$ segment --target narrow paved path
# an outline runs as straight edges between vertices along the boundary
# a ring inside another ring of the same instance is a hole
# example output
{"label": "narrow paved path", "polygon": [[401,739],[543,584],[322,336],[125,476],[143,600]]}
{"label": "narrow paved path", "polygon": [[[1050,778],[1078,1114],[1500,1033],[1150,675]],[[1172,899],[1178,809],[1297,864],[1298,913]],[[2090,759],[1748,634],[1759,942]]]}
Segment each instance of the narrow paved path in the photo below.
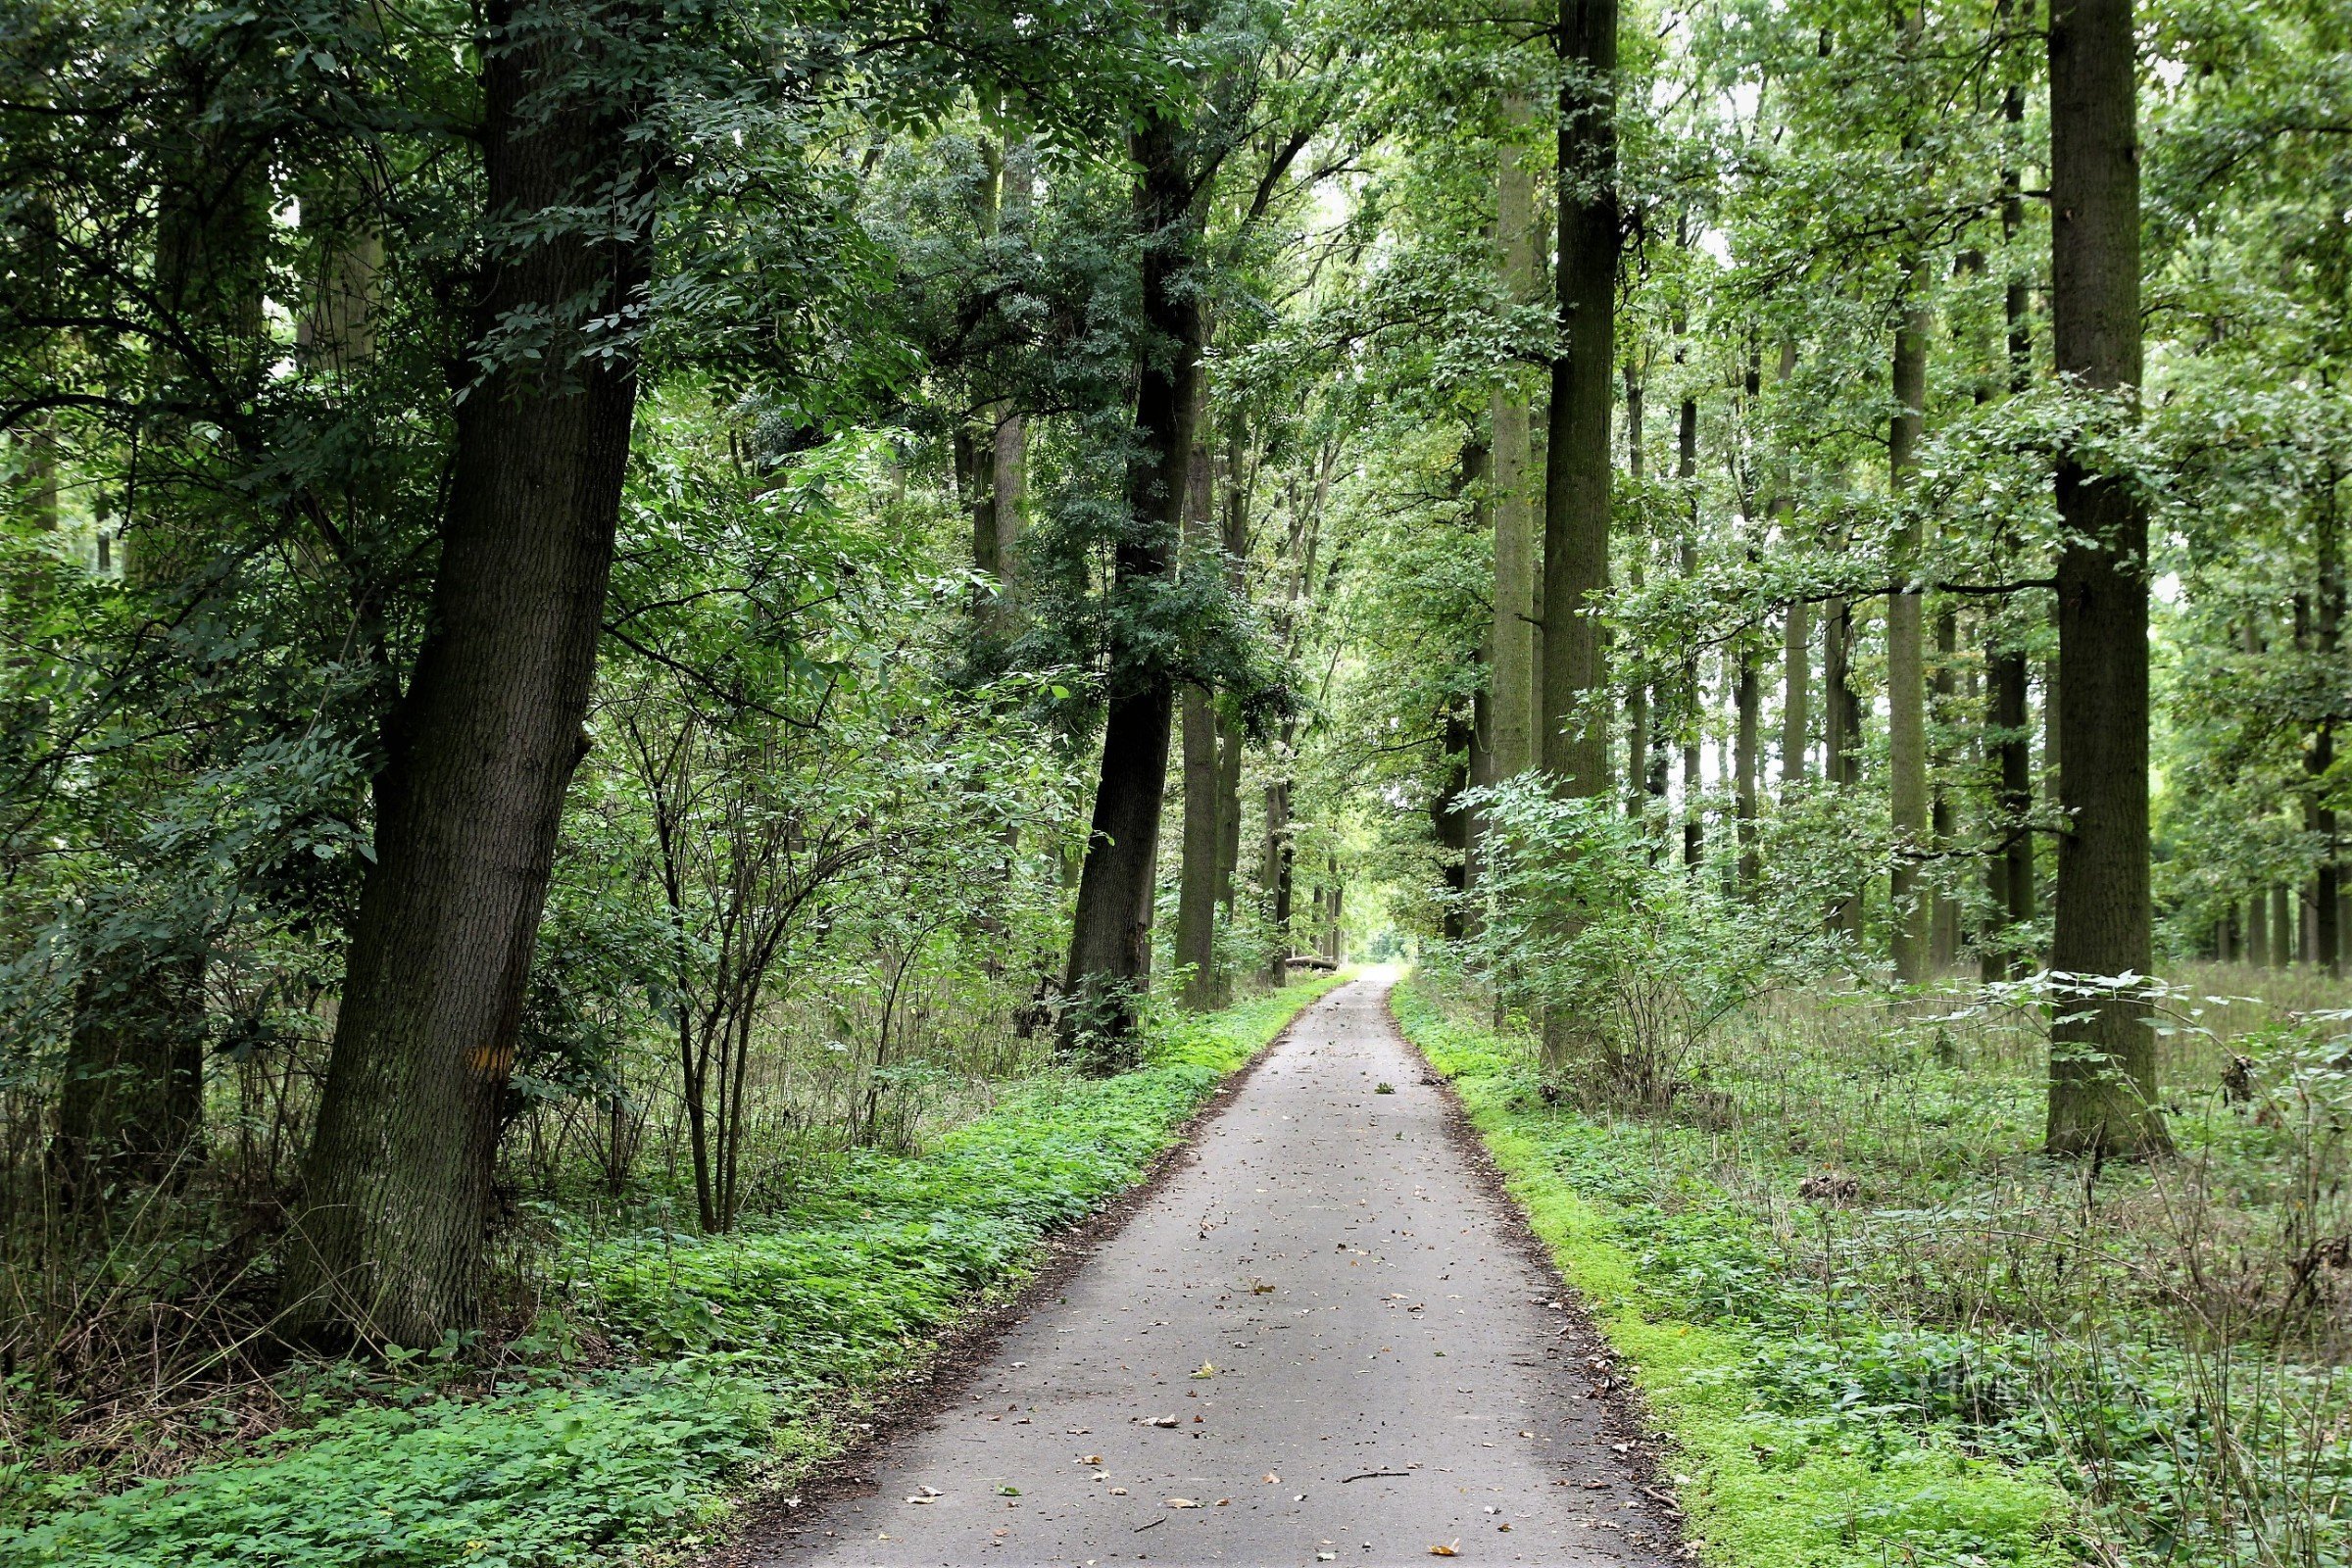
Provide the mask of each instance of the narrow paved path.
{"label": "narrow paved path", "polygon": [[868,1475],[873,1487],[794,1523],[761,1560],[772,1564],[1408,1563],[1449,1545],[1463,1561],[1654,1565],[1668,1562],[1673,1543],[1636,1503],[1641,1488],[1613,1450],[1582,1363],[1586,1343],[1554,1302],[1559,1288],[1528,1255],[1490,1181],[1449,1138],[1444,1102],[1385,1015],[1386,978],[1356,980],[1313,1005],[1200,1138],[1198,1152],[1060,1292],[1008,1333],[950,1405],[901,1436]]}

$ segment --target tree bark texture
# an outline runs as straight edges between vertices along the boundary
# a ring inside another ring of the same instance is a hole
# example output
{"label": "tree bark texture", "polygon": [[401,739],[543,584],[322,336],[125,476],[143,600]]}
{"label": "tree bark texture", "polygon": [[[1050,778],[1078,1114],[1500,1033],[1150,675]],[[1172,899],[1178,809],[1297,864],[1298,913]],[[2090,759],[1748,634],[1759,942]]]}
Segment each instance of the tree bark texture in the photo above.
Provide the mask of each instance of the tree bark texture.
{"label": "tree bark texture", "polygon": [[610,232],[564,231],[507,252],[486,277],[476,331],[539,312],[563,323],[544,358],[503,360],[458,409],[457,447],[426,632],[410,688],[388,721],[374,851],[352,934],[343,1001],[288,1257],[287,1301],[298,1326],[331,1321],[368,1337],[426,1345],[474,1317],[497,1138],[565,789],[586,745],[581,725],[593,676],[637,389],[633,363],[584,352],[579,320],[615,314],[639,298],[648,271],[645,237],[629,208],[632,187],[631,104],[579,82],[580,47],[568,31],[501,4],[488,11],[483,151],[487,210],[504,218],[613,202]]}
{"label": "tree bark texture", "polygon": [[[1149,981],[1154,869],[1173,718],[1174,691],[1171,678],[1115,619],[1109,656],[1110,689],[1099,782],[1078,895],[1059,1034],[1062,1045],[1093,1072],[1118,1071],[1134,1061],[1142,994]],[[1114,595],[1167,576],[1174,568],[1195,433],[1197,380],[1205,325],[1200,299],[1188,282],[1197,238],[1191,178],[1177,123],[1155,111],[1134,134],[1132,152],[1139,171],[1135,201],[1143,245],[1142,299],[1148,341],[1138,380],[1135,457],[1129,474],[1129,525],[1114,555]]]}
{"label": "tree bark texture", "polygon": [[[2066,829],[2059,841],[2052,965],[2057,971],[2094,977],[2147,974],[2152,962],[2148,772],[2147,522],[2143,503],[2121,482],[2085,471],[2072,452],[2060,454],[2056,502],[2071,538],[2057,564],[2063,761],[2059,784]],[[2052,318],[2057,371],[2088,390],[2135,395],[2141,369],[2139,176],[2132,0],[2060,0],[2052,7],[2048,39],[2051,112]],[[2158,1106],[2154,1038],[2139,998],[2112,993],[2066,1006],[2054,1029],[2046,1145],[2055,1153],[2133,1153],[2164,1148],[2168,1141]]]}
{"label": "tree bark texture", "polygon": [[[1931,910],[1919,870],[1929,847],[1929,802],[1922,594],[1896,590],[1888,597],[1887,645],[1889,804],[1896,855],[1891,886],[1890,948],[1897,981],[1918,985],[1927,975]],[[1891,385],[1896,406],[1889,424],[1889,479],[1896,506],[1904,509],[1917,471],[1917,447],[1924,428],[1926,354],[1929,322],[1925,307],[1906,303],[1894,342]],[[1921,537],[1916,515],[1906,511],[1895,539],[1894,573],[1899,589],[1918,570]]]}
{"label": "tree bark texture", "polygon": [[1544,721],[1540,760],[1559,790],[1573,797],[1595,797],[1609,790],[1607,691],[1603,638],[1590,609],[1607,589],[1612,492],[1610,426],[1615,368],[1614,310],[1621,242],[1614,104],[1618,51],[1617,0],[1563,0],[1554,43],[1562,70],[1555,149],[1559,252],[1555,289],[1564,350],[1552,362],[1545,464],[1542,680]]}
{"label": "tree bark texture", "polygon": [[[1535,514],[1528,400],[1518,387],[1504,387],[1492,397],[1491,475],[1494,522],[1494,593],[1490,669],[1494,703],[1491,740],[1498,780],[1513,777],[1539,762],[1537,682],[1538,658]],[[1497,172],[1497,242],[1500,284],[1506,297],[1517,303],[1535,304],[1541,288],[1535,232],[1534,182],[1524,149],[1513,140],[1500,149]],[[1515,129],[1526,126],[1532,116],[1525,100],[1512,98],[1503,105],[1506,123]]]}

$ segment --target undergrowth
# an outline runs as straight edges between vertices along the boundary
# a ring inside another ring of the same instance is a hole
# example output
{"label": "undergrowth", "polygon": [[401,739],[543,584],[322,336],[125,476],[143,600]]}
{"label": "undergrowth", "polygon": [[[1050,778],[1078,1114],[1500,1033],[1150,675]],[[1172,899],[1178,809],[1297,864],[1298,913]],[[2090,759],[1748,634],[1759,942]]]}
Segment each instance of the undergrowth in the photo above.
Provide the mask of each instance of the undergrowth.
{"label": "undergrowth", "polygon": [[543,1361],[474,1396],[452,1392],[460,1347],[414,1359],[411,1376],[366,1379],[370,1397],[259,1441],[246,1454],[110,1493],[103,1475],[41,1476],[21,1463],[12,1478],[19,1526],[0,1538],[0,1563],[103,1568],[417,1568],[443,1564],[528,1568],[627,1560],[653,1544],[688,1545],[707,1535],[735,1492],[755,1481],[783,1486],[857,1434],[858,1416],[962,1314],[1017,1286],[1044,1241],[1136,1182],[1195,1109],[1303,1006],[1338,982],[1329,976],[1254,998],[1216,1014],[1157,1018],[1148,1066],[1102,1082],[1052,1075],[911,1155],[867,1150],[819,1157],[801,1168],[787,1203],[718,1238],[662,1228],[560,1238],[567,1289],[527,1338]]}
{"label": "undergrowth", "polygon": [[1591,1293],[1695,1475],[1685,1495],[1717,1559],[1729,1564],[2076,1560],[2228,1568],[2327,1568],[2352,1561],[2352,1392],[2345,1379],[2352,1199],[2342,1179],[2352,1074],[2335,1013],[2237,994],[2265,977],[2216,971],[2183,985],[2161,1044],[2175,1156],[2141,1164],[2052,1161],[2038,1152],[2045,1058],[2032,1011],[1954,996],[1893,1006],[1870,993],[1818,989],[1761,1001],[1727,1021],[1686,1066],[1690,1089],[1665,1115],[1544,1103],[1526,1038],[1486,1028],[1465,988],[1430,974],[1398,989],[1396,1005],[1410,1034],[1456,1082],[1564,1265]]}
{"label": "undergrowth", "polygon": [[1811,1283],[1788,1273],[1730,1194],[1710,1190],[1700,1169],[1660,1166],[1651,1151],[1603,1122],[1545,1105],[1526,1051],[1433,998],[1425,982],[1398,985],[1393,1006],[1408,1037],[1455,1087],[1539,1234],[1589,1304],[1673,1444],[1676,1489],[1702,1560],[1729,1568],[1838,1568],[1887,1564],[2056,1564],[2070,1561],[2067,1498],[2046,1472],[1980,1451],[1929,1403],[1913,1406],[1902,1384],[1912,1358],[1865,1309],[1830,1307]]}

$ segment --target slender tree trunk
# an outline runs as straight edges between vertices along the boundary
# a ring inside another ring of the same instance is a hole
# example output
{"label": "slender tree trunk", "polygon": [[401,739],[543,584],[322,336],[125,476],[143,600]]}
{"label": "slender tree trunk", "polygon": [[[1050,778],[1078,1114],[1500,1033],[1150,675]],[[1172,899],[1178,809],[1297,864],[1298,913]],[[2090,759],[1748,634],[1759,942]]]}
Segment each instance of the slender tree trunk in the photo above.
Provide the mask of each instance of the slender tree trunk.
{"label": "slender tree trunk", "polygon": [[1440,850],[1442,878],[1448,899],[1441,912],[1441,933],[1448,942],[1461,940],[1464,934],[1463,902],[1468,890],[1469,815],[1459,799],[1470,786],[1472,736],[1468,702],[1458,702],[1448,707],[1445,714],[1443,785],[1432,801],[1433,829]]}
{"label": "slender tree trunk", "polygon": [[1997,758],[1994,822],[1996,839],[1986,866],[1996,934],[1987,946],[1990,978],[2015,978],[2025,967],[2028,953],[2019,932],[2034,918],[2036,901],[2033,839],[2030,830],[2033,797],[2030,718],[2028,710],[2028,659],[2022,650],[1996,645],[1988,650],[1991,743]]}
{"label": "slender tree trunk", "polygon": [[[1628,747],[1625,776],[1628,814],[1639,819],[1646,809],[1653,723],[1649,684],[1637,672],[1627,682]],[[1633,363],[1623,368],[1628,475],[1637,485],[1644,476],[1644,388]],[[1643,560],[1648,542],[1637,541],[1631,570],[1632,587],[1637,591],[1643,585]]]}
{"label": "slender tree trunk", "polygon": [[[1287,980],[1294,890],[1295,846],[1290,831],[1290,784],[1285,781],[1268,785],[1265,791],[1265,814],[1267,831],[1265,876],[1268,911],[1268,981],[1279,989]],[[1284,754],[1287,758],[1291,726],[1285,723]]]}
{"label": "slender tree trunk", "polygon": [[[1212,693],[1199,683],[1187,683],[1181,696],[1184,807],[1175,956],[1177,966],[1188,969],[1184,1004],[1200,1011],[1215,1006],[1218,991],[1214,941],[1218,867],[1223,837],[1217,775],[1217,724]],[[1194,441],[1184,522],[1185,538],[1197,547],[1212,536],[1215,516],[1212,454],[1207,442]],[[1195,424],[1198,431],[1205,388],[1205,376],[1195,378]]]}
{"label": "slender tree trunk", "polygon": [[[2068,827],[2059,844],[2053,968],[2100,978],[2148,972],[2152,962],[2148,798],[2147,521],[2142,502],[2121,482],[2084,471],[2072,452],[2060,454],[2055,495],[2069,537],[2057,566],[2064,756],[2060,797]],[[2136,67],[2132,0],[2056,0],[2050,16],[2052,309],[2056,369],[2090,390],[2135,394],[2141,370],[2139,157],[2135,100]],[[2157,1097],[2155,1045],[2140,999],[2110,994],[2066,1005],[2054,1025],[2047,1142],[2052,1153],[2134,1153],[2168,1147]]]}
{"label": "slender tree trunk", "polygon": [[[1134,1061],[1143,992],[1149,983],[1153,882],[1174,704],[1172,680],[1146,652],[1115,632],[1110,653],[1110,693],[1098,789],[1078,895],[1059,1034],[1062,1045],[1094,1072],[1117,1071]],[[1172,571],[1195,434],[1195,385],[1205,326],[1198,294],[1189,284],[1195,235],[1194,188],[1179,123],[1155,111],[1132,137],[1139,177],[1135,203],[1144,236],[1142,309],[1151,339],[1139,376],[1136,456],[1130,463],[1128,509],[1132,520],[1116,551],[1114,593],[1134,594]]]}
{"label": "slender tree trunk", "polygon": [[[2324,966],[2331,979],[2342,973],[2340,882],[2337,846],[2337,813],[2328,803],[2328,782],[2335,759],[2334,719],[2323,716],[2316,728],[2304,760],[2311,782],[2306,797],[2309,808],[2307,830],[2321,849],[2313,882],[2314,961]],[[2335,498],[2339,475],[2327,472],[2316,504],[2314,531],[2318,571],[2313,641],[2322,668],[2333,671],[2338,665],[2344,599],[2339,517]]]}
{"label": "slender tree trunk", "polygon": [[[1851,603],[1840,596],[1828,601],[1824,630],[1825,775],[1829,783],[1839,790],[1853,790],[1859,783],[1860,705],[1851,680],[1851,653],[1854,631]],[[1855,939],[1860,936],[1861,903],[1859,896],[1850,893],[1838,903],[1832,923]]]}
{"label": "slender tree trunk", "polygon": [[[1704,860],[1703,786],[1701,757],[1703,704],[1696,656],[1686,659],[1682,672],[1682,710],[1677,717],[1683,728],[1681,763],[1683,802],[1683,857],[1686,869],[1697,869]],[[1695,491],[1698,409],[1695,399],[1686,395],[1678,412],[1677,478],[1690,495],[1690,510],[1685,536],[1680,544],[1679,564],[1685,581],[1695,577],[1697,515]]]}
{"label": "slender tree trunk", "polygon": [[[1936,663],[1930,682],[1931,699],[1930,717],[1932,728],[1948,733],[1956,691],[1955,674],[1958,629],[1956,611],[1946,605],[1936,616]],[[1935,749],[1931,755],[1931,845],[1939,861],[1950,854],[1958,826],[1948,785],[1953,773],[1948,750]],[[1941,976],[1957,963],[1960,950],[1960,901],[1940,889],[1935,893],[1932,906],[1931,974]]]}
{"label": "slender tree trunk", "polygon": [[[1930,845],[1922,594],[1915,590],[1891,592],[1888,599],[1887,649],[1889,800],[1897,858],[1893,872],[1889,942],[1897,981],[1917,985],[1926,977],[1931,912],[1919,869]],[[1899,507],[1916,479],[1916,448],[1923,432],[1928,312],[1922,304],[1906,303],[1895,338],[1892,380],[1896,408],[1889,426],[1890,482]],[[1898,584],[1907,582],[1918,569],[1921,539],[1917,515],[1908,513],[1895,540],[1894,568]],[[1921,286],[1915,275],[1906,277],[1906,291]]]}
{"label": "slender tree trunk", "polygon": [[1736,830],[1739,849],[1737,880],[1741,890],[1753,890],[1760,877],[1757,838],[1758,778],[1761,742],[1761,674],[1759,654],[1751,647],[1742,646],[1736,655],[1736,731],[1734,770]]}
{"label": "slender tree trunk", "polygon": [[[591,355],[571,332],[555,334],[559,356],[499,366],[458,410],[456,454],[425,637],[409,690],[388,723],[373,856],[352,933],[347,979],[287,1264],[287,1301],[298,1326],[328,1322],[403,1344],[429,1344],[474,1317],[497,1138],[565,788],[587,743],[581,725],[593,675],[637,391],[633,363]],[[560,30],[514,28],[513,12],[493,5],[487,24],[504,46],[485,52],[483,147],[486,210],[506,215],[566,211],[617,195],[608,233],[566,227],[505,254],[492,270],[475,318],[484,335],[514,315],[609,318],[641,296],[648,257],[626,195],[636,184],[630,104],[580,81],[579,43]],[[643,24],[633,14],[604,14],[598,28]]]}

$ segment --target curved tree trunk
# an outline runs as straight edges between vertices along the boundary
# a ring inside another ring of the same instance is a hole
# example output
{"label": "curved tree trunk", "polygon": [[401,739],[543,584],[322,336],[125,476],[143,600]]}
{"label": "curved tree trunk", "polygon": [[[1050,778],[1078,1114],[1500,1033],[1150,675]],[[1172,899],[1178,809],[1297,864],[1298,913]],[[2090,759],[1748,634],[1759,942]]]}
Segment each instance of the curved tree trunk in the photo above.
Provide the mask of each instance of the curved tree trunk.
{"label": "curved tree trunk", "polygon": [[[363,890],[329,1068],[287,1259],[287,1304],[296,1327],[330,1325],[406,1344],[428,1344],[474,1317],[498,1130],[565,789],[586,743],[581,726],[594,669],[636,394],[633,365],[583,353],[575,315],[610,316],[641,293],[647,264],[642,237],[617,212],[611,234],[557,233],[510,253],[490,275],[476,317],[483,334],[516,312],[555,317],[554,353],[497,367],[463,404],[427,635],[409,691],[388,722],[373,861]],[[498,215],[555,212],[632,182],[628,105],[582,81],[572,40],[519,27],[504,4],[489,13],[491,34],[507,39],[483,67],[485,200]]]}

